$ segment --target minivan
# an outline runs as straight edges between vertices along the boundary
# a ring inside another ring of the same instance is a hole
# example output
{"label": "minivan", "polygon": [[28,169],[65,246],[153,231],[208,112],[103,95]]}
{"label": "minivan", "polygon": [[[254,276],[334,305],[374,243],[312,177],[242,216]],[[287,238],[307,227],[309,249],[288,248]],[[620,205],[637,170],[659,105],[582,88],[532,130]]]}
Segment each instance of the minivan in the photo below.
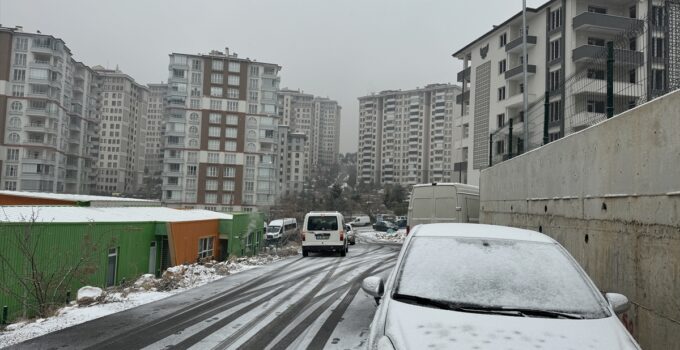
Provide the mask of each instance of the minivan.
{"label": "minivan", "polygon": [[455,183],[432,183],[430,184],[420,184],[414,186],[409,203],[407,223],[407,234],[411,228],[420,224],[439,223],[479,223],[479,187],[465,184]]}
{"label": "minivan", "polygon": [[287,238],[294,235],[296,232],[298,227],[297,224],[297,220],[294,218],[287,218],[281,219],[272,220],[267,227],[266,234],[266,240],[279,240]]}
{"label": "minivan", "polygon": [[355,226],[366,226],[371,224],[370,216],[362,215],[361,216],[357,216],[352,223]]}
{"label": "minivan", "polygon": [[301,233],[302,249],[302,253],[303,257],[307,257],[310,252],[339,252],[341,256],[345,257],[348,250],[348,243],[344,228],[345,224],[343,215],[338,212],[309,212],[305,217]]}

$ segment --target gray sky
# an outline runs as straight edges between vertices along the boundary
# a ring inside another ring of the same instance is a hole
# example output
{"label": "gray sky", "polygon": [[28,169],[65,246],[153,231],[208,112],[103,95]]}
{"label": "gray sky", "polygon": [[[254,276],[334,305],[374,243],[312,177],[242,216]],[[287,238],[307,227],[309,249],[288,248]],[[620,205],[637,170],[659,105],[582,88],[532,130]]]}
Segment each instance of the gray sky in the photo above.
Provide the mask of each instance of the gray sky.
{"label": "gray sky", "polygon": [[[358,97],[385,89],[410,89],[432,83],[454,83],[462,64],[449,55],[522,9],[520,0],[410,0],[210,0],[112,0],[106,1],[84,0],[0,0],[0,23],[4,26],[24,25],[24,31],[40,31],[63,39],[72,51],[76,59],[90,65],[116,66],[142,83],[167,81],[168,53],[206,53],[212,49],[228,48],[239,55],[281,65],[282,87],[299,88],[307,92],[337,100],[343,108],[340,152],[356,152],[358,132]],[[537,7],[545,1],[529,0],[526,6]]]}

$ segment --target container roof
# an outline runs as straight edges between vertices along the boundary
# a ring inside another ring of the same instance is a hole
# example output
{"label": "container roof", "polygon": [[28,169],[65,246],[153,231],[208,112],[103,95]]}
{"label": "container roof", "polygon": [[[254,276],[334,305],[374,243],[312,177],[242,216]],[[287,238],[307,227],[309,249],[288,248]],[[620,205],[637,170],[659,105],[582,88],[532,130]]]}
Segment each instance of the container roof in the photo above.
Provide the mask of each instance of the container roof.
{"label": "container roof", "polygon": [[164,207],[81,207],[59,206],[0,206],[0,222],[26,222],[30,221],[41,222],[69,223],[90,222],[179,222],[224,219],[233,219],[231,214],[222,213],[205,210],[183,210]]}
{"label": "container roof", "polygon": [[69,201],[88,202],[96,201],[127,202],[146,202],[150,204],[157,203],[159,202],[155,200],[141,199],[119,197],[86,195],[73,194],[53,193],[35,192],[13,191],[1,190],[0,194],[7,195],[31,198],[49,199]]}

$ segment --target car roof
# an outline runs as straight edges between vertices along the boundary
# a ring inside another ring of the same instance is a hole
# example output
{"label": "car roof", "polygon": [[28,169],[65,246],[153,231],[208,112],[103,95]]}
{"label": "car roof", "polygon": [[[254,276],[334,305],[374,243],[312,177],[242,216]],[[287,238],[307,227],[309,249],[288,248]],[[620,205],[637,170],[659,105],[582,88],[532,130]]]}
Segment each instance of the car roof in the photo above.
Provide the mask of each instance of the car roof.
{"label": "car roof", "polygon": [[480,224],[444,223],[436,223],[434,224],[428,224],[418,225],[413,236],[420,237],[456,237],[477,238],[500,239],[528,241],[548,243],[556,243],[553,239],[546,235],[535,231],[504,226]]}

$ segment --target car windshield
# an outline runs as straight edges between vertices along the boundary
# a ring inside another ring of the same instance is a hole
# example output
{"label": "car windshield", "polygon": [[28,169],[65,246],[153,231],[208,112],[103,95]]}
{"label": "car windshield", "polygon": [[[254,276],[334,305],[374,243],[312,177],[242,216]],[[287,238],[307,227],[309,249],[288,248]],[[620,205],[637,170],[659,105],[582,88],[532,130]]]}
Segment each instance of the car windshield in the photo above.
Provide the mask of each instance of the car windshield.
{"label": "car windshield", "polygon": [[414,237],[399,271],[395,294],[411,296],[449,303],[487,307],[528,309],[561,312],[579,315],[585,318],[601,318],[610,316],[601,298],[584,278],[574,264],[556,244],[536,242],[486,239],[437,237]]}
{"label": "car windshield", "polygon": [[267,233],[278,233],[281,227],[282,226],[268,226],[267,229]]}
{"label": "car windshield", "polygon": [[338,224],[337,217],[333,216],[310,216],[308,219],[307,230],[313,231],[317,231],[338,230]]}

